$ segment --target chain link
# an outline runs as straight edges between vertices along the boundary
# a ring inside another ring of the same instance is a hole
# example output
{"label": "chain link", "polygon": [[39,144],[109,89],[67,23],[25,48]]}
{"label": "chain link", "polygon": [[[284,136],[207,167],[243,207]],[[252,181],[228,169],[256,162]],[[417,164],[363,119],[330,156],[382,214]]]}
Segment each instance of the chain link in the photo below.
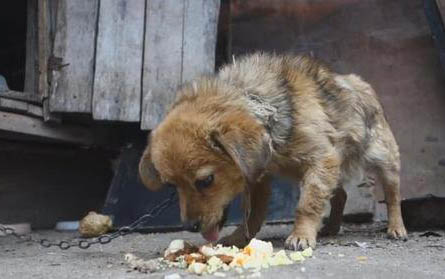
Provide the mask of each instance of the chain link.
{"label": "chain link", "polygon": [[157,217],[175,202],[178,199],[173,191],[168,198],[151,209],[148,213],[143,215],[129,225],[120,228],[112,233],[104,234],[100,236],[89,239],[74,238],[74,239],[55,242],[45,239],[36,240],[31,237],[31,235],[23,235],[17,234],[13,228],[0,225],[0,233],[7,235],[13,236],[18,239],[25,242],[34,242],[40,244],[43,248],[58,247],[63,250],[66,250],[72,247],[77,247],[81,249],[87,249],[91,247],[91,245],[99,244],[104,245],[109,243],[115,238],[132,233],[142,224],[147,222],[147,221]]}

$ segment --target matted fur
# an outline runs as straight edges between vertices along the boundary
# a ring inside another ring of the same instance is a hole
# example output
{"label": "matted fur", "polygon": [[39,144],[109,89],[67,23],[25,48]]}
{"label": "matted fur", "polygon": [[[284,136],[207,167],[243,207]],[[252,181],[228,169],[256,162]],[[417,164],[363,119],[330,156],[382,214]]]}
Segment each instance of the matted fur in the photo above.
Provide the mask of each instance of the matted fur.
{"label": "matted fur", "polygon": [[[338,75],[312,58],[300,56],[284,56],[256,53],[244,57],[221,69],[217,75],[200,78],[184,86],[179,90],[177,99],[164,120],[151,134],[151,139],[140,164],[141,177],[148,188],[154,190],[165,184],[174,185],[179,193],[182,220],[198,222],[202,233],[220,228],[224,210],[237,195],[248,190],[251,210],[248,219],[233,234],[222,239],[227,244],[243,245],[258,232],[265,218],[269,193],[270,174],[284,175],[301,182],[301,193],[296,214],[295,229],[286,241],[286,246],[297,250],[316,245],[316,236],[321,224],[321,216],[327,201],[331,200],[332,208],[330,222],[324,230],[329,233],[337,233],[347,195],[342,188],[352,178],[374,172],[381,181],[385,191],[389,217],[388,234],[396,238],[406,238],[406,233],[400,212],[399,175],[400,165],[398,148],[377,97],[371,86],[356,75]],[[204,189],[198,189],[195,184],[201,173],[212,174],[214,179],[212,185]],[[250,234],[245,237],[246,225]]]}

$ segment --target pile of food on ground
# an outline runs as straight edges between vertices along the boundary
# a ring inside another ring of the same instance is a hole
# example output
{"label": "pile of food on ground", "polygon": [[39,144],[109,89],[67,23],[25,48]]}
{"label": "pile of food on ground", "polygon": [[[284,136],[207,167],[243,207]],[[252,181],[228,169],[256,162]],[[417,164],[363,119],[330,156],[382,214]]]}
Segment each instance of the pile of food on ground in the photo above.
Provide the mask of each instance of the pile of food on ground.
{"label": "pile of food on ground", "polygon": [[288,255],[284,249],[274,253],[272,243],[254,239],[252,239],[248,245],[243,249],[239,249],[235,246],[229,247],[225,247],[219,244],[215,246],[207,245],[197,247],[183,240],[176,240],[172,241],[167,249],[164,253],[164,257],[145,261],[131,254],[126,254],[125,259],[131,268],[144,272],[152,272],[169,268],[174,267],[185,269],[196,274],[211,274],[224,276],[224,272],[234,270],[241,274],[245,268],[256,272],[263,268],[267,268],[271,266],[288,265],[297,262],[303,262],[305,258],[312,257],[312,249],[309,248],[301,252],[292,252]]}

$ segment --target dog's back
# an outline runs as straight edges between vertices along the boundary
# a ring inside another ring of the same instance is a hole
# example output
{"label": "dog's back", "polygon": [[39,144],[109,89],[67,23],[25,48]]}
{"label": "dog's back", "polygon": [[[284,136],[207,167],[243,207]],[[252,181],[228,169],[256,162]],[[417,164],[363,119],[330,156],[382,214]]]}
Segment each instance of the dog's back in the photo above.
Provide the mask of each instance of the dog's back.
{"label": "dog's back", "polygon": [[[312,58],[304,56],[286,56],[258,53],[238,59],[232,64],[223,68],[218,75],[218,79],[236,88],[240,98],[244,100],[249,110],[265,125],[270,127],[275,150],[289,155],[287,146],[298,146],[293,142],[296,138],[309,137],[312,142],[316,142],[320,135],[326,135],[343,156],[346,163],[357,163],[363,159],[376,160],[372,154],[367,154],[368,149],[379,139],[388,143],[393,152],[398,153],[397,145],[386,121],[382,108],[374,91],[371,86],[356,75],[340,75],[331,71],[327,66]],[[301,135],[302,131],[307,131],[309,135]]]}

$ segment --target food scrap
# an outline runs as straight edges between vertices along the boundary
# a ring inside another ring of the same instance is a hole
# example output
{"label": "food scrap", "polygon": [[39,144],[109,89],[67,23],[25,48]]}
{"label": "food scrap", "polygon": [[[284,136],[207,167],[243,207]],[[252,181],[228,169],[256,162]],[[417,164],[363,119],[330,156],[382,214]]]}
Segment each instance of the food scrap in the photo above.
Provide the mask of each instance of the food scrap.
{"label": "food scrap", "polygon": [[164,270],[170,267],[175,267],[185,269],[194,274],[211,274],[221,277],[225,276],[224,272],[232,270],[240,274],[247,270],[259,275],[259,270],[263,268],[268,268],[272,266],[288,265],[296,263],[300,263],[307,258],[312,257],[313,250],[310,248],[300,252],[293,252],[288,255],[284,249],[275,253],[271,242],[267,242],[256,239],[252,239],[244,249],[240,249],[234,246],[230,247],[226,247],[219,244],[214,246],[210,244],[199,247],[197,247],[183,240],[173,240],[165,251],[163,258],[154,259],[147,261],[142,260],[131,254],[126,254],[126,260],[132,269],[136,269],[142,272],[153,272],[159,270]]}
{"label": "food scrap", "polygon": [[112,219],[108,216],[99,214],[93,211],[90,211],[87,216],[84,217],[79,223],[79,233],[84,237],[96,237],[108,232],[112,227]]}

